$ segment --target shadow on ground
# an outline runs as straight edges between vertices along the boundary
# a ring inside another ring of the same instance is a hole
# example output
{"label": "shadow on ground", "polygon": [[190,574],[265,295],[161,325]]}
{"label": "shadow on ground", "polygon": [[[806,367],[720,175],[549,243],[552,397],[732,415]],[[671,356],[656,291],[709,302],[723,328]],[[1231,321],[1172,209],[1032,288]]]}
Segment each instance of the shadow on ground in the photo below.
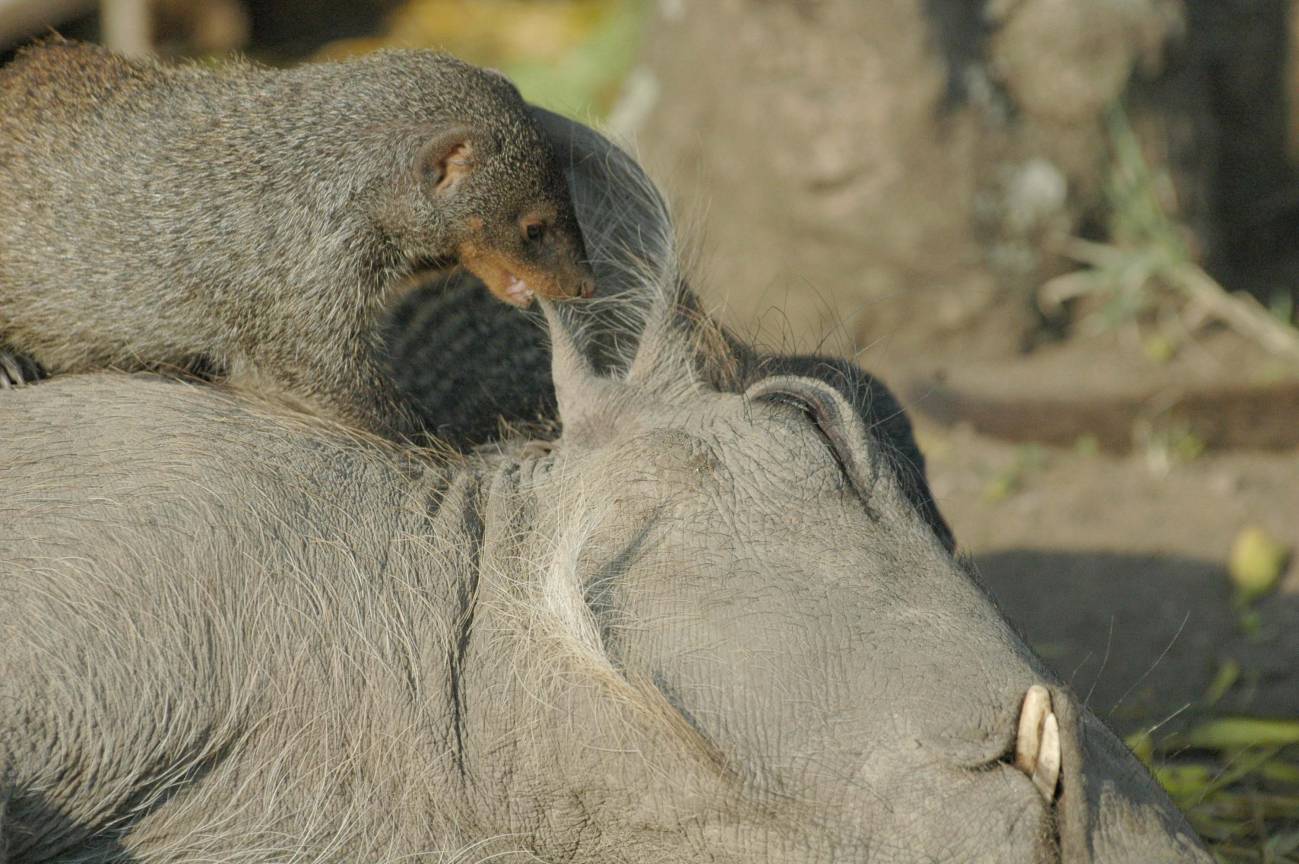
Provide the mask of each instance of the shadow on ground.
{"label": "shadow on ground", "polygon": [[1217,562],[1169,556],[1067,551],[1007,550],[976,555],[974,561],[979,577],[1031,644],[1052,667],[1103,718],[1122,733],[1165,723],[1160,732],[1180,728],[1204,714],[1206,694],[1223,662],[1236,661],[1242,670],[1237,682],[1214,707],[1214,713],[1241,713],[1299,718],[1299,595],[1277,594],[1258,603],[1259,625],[1248,633],[1232,605],[1226,568]]}

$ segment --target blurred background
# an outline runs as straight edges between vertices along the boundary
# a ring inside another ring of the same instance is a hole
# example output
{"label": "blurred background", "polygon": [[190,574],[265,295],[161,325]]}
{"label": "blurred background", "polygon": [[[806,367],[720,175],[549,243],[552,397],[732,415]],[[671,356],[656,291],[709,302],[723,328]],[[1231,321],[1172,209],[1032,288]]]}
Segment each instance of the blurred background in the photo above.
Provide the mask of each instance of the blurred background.
{"label": "blurred background", "polygon": [[738,333],[776,347],[854,357],[897,390],[914,416],[939,502],[984,581],[1042,654],[1148,761],[1225,861],[1299,863],[1299,430],[1299,0],[299,0],[0,0],[0,61],[26,40],[54,31],[136,53],[197,57],[239,51],[272,65],[341,57],[389,46],[440,48],[510,74],[528,99],[605,129],[635,151],[673,200],[699,294]]}

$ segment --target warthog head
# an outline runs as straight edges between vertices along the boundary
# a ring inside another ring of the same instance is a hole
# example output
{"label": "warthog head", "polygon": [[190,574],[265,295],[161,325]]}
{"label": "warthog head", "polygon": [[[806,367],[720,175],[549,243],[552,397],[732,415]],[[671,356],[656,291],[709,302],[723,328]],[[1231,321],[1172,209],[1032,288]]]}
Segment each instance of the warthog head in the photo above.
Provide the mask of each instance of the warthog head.
{"label": "warthog head", "polygon": [[[598,377],[560,334],[553,366],[565,436],[522,480],[531,534],[508,556],[541,564],[530,579],[503,579],[501,593],[480,590],[475,622],[483,659],[509,654],[497,686],[474,688],[484,699],[468,708],[469,740],[488,740],[507,717],[535,716],[535,733],[517,736],[506,746],[516,754],[490,794],[518,802],[519,764],[531,768],[522,787],[544,790],[525,812],[566,826],[593,825],[591,836],[660,860],[923,862],[1207,861],[1181,818],[1133,758],[1033,656],[923,514],[898,465],[895,444],[874,427],[888,418],[858,410],[838,388],[816,377],[774,374],[738,392],[717,392],[699,378],[700,357],[697,334],[657,322],[625,381]],[[559,727],[568,743],[555,749],[552,730]]]}
{"label": "warthog head", "polygon": [[[13,861],[445,861],[650,862],[1209,862],[1207,854],[1143,768],[1026,647],[952,551],[946,530],[907,464],[892,400],[846,389],[799,362],[760,363],[683,300],[664,221],[648,208],[626,232],[625,284],[643,289],[620,310],[643,334],[631,355],[573,306],[547,309],[562,436],[547,444],[517,441],[447,462],[285,416],[208,388],[131,378],[66,378],[3,394],[0,484],[0,857]],[[606,168],[626,158],[575,131]],[[620,181],[612,174],[597,182],[616,199]]]}

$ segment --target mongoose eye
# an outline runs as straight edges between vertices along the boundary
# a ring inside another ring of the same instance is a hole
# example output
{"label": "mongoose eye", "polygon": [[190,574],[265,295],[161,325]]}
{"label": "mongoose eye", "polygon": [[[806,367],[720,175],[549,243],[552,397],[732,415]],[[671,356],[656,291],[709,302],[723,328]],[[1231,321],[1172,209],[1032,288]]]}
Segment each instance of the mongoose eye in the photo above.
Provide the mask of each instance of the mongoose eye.
{"label": "mongoose eye", "polygon": [[538,242],[545,236],[545,228],[541,223],[535,222],[531,222],[526,225],[524,229],[526,238],[532,242]]}

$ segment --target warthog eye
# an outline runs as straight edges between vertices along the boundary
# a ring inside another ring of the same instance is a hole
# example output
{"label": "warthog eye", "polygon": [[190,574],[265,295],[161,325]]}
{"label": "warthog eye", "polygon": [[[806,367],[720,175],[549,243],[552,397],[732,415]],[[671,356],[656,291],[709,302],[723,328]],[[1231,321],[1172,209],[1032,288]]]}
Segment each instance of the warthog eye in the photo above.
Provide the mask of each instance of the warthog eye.
{"label": "warthog eye", "polygon": [[789,406],[795,409],[808,420],[821,439],[839,467],[841,476],[848,476],[848,468],[839,449],[836,438],[827,427],[826,418],[815,402],[798,394],[786,391],[771,391],[761,396],[761,401]]}
{"label": "warthog eye", "polygon": [[820,387],[785,386],[772,380],[773,386],[762,387],[756,399],[772,403],[788,405],[798,410],[811,424],[836,462],[840,475],[853,487],[872,518],[876,518],[869,504],[870,493],[874,484],[876,467],[871,459],[868,465],[858,464],[862,454],[852,439],[856,425],[849,422],[837,400]]}

